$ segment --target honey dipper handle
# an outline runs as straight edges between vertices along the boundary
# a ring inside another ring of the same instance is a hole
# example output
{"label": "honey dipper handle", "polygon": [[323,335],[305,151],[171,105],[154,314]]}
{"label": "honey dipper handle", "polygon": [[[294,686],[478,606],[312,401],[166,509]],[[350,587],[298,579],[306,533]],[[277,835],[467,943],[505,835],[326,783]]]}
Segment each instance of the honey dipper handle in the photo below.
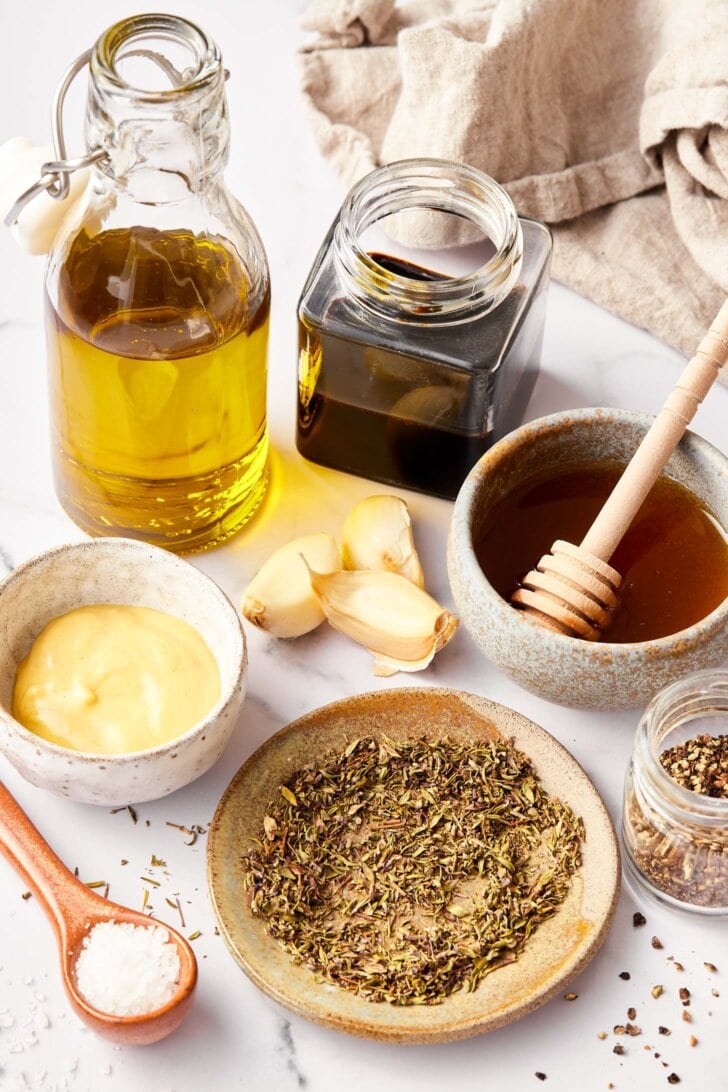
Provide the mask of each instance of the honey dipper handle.
{"label": "honey dipper handle", "polygon": [[17,802],[0,781],[0,851],[17,870],[51,919],[55,921],[64,936],[65,934],[65,916],[78,890],[78,881],[54,853]]}
{"label": "honey dipper handle", "polygon": [[694,416],[697,410],[728,358],[728,299],[726,301],[668,398],[583,540],[581,547],[604,561],[608,562]]}

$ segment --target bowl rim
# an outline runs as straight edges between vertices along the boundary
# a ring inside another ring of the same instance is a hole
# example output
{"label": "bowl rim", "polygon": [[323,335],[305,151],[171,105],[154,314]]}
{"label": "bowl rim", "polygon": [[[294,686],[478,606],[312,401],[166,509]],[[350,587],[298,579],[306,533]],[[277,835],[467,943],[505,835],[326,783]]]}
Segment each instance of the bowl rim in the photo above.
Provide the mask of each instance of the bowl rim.
{"label": "bowl rim", "polygon": [[[234,651],[234,678],[208,713],[183,733],[166,742],[147,749],[117,753],[95,753],[67,748],[47,740],[24,727],[7,709],[0,704],[0,722],[13,732],[24,742],[58,756],[87,765],[112,764],[121,765],[141,759],[145,761],[168,754],[186,744],[212,726],[234,701],[241,682],[245,677],[248,662],[246,638],[242,622],[231,600],[213,579],[190,562],[162,548],[142,541],[121,536],[109,536],[64,543],[33,555],[13,568],[0,582],[0,598],[10,585],[25,578],[30,571],[52,558],[72,555],[89,550],[106,549],[111,553],[130,550],[149,555],[177,570],[186,566],[191,569],[212,594],[227,617],[236,647]],[[5,751],[5,746],[0,733],[0,750]]]}
{"label": "bowl rim", "polygon": [[[649,427],[655,419],[655,415],[642,411],[612,407],[581,407],[535,418],[506,435],[485,453],[471,469],[459,491],[454,504],[448,539],[448,553],[451,560],[455,555],[464,571],[464,580],[502,613],[505,624],[520,624],[527,620],[506,602],[489,582],[477,559],[472,541],[472,523],[479,483],[491,468],[489,464],[498,465],[504,457],[512,458],[518,450],[530,445],[544,429],[557,433],[569,427],[613,419]],[[600,650],[602,654],[627,659],[636,653],[649,651],[650,656],[671,652],[676,644],[691,646],[701,643],[723,622],[728,622],[728,597],[711,612],[688,627],[662,637],[639,642],[589,642],[543,628],[539,628],[539,636],[554,652],[567,647]],[[728,457],[702,436],[688,429],[679,443],[680,448],[695,453],[728,477]]]}

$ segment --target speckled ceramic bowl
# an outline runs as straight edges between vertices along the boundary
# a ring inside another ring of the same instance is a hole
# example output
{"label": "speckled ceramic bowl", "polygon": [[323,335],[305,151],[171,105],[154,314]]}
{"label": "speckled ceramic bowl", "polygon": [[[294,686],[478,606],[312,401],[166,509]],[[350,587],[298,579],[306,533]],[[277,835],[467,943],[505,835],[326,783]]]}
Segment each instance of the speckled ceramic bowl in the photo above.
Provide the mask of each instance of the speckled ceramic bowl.
{"label": "speckled ceramic bowl", "polygon": [[[112,807],[159,798],[180,788],[207,771],[220,756],[230,738],[244,698],[247,659],[245,638],[237,612],[217,585],[194,566],[158,548],[132,540],[105,538],[57,547],[27,561],[14,570],[0,586],[0,749],[28,782],[74,800]],[[79,606],[104,603],[136,605],[154,608],[184,619],[198,630],[217,659],[221,680],[221,698],[207,716],[184,734],[162,746],[122,755],[97,755],[73,751],[45,741],[22,727],[10,713],[15,672],[41,630],[51,619]]]}
{"label": "speckled ceramic bowl", "polygon": [[[653,420],[649,415],[616,409],[581,409],[552,415],[527,424],[497,443],[474,467],[462,487],[455,504],[449,538],[448,559],[451,587],[464,625],[483,653],[521,686],[550,701],[570,706],[604,710],[644,706],[658,690],[691,671],[721,665],[728,657],[728,600],[692,627],[665,638],[636,644],[590,643],[547,631],[505,602],[487,580],[475,556],[473,542],[488,511],[507,492],[546,466],[601,460],[628,461]],[[723,525],[728,528],[728,459],[708,442],[688,432],[667,465],[666,474],[700,497]]]}

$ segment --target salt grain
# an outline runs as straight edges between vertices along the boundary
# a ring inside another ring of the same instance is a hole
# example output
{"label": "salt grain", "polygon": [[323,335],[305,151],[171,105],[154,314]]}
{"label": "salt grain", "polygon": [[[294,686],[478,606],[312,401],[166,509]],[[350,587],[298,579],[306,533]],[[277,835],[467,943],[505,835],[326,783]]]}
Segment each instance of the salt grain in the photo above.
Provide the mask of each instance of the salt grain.
{"label": "salt grain", "polygon": [[176,946],[170,939],[168,931],[162,927],[135,926],[130,923],[105,922],[96,925],[84,940],[83,947],[76,964],[76,977],[79,990],[86,1000],[99,1011],[118,1016],[142,1015],[160,1008],[172,999],[180,974],[180,961]]}

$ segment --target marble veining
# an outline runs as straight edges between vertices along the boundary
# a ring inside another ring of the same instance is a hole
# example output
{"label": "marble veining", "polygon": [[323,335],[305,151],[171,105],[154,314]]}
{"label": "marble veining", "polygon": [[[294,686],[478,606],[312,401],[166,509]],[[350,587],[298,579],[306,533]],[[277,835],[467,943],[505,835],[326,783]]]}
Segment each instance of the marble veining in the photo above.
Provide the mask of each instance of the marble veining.
{"label": "marble veining", "polygon": [[309,1085],[308,1079],[301,1070],[297,1057],[297,1052],[290,1020],[282,1017],[279,1024],[280,1049],[285,1059],[287,1069],[294,1079],[296,1087],[300,1089],[306,1089]]}

